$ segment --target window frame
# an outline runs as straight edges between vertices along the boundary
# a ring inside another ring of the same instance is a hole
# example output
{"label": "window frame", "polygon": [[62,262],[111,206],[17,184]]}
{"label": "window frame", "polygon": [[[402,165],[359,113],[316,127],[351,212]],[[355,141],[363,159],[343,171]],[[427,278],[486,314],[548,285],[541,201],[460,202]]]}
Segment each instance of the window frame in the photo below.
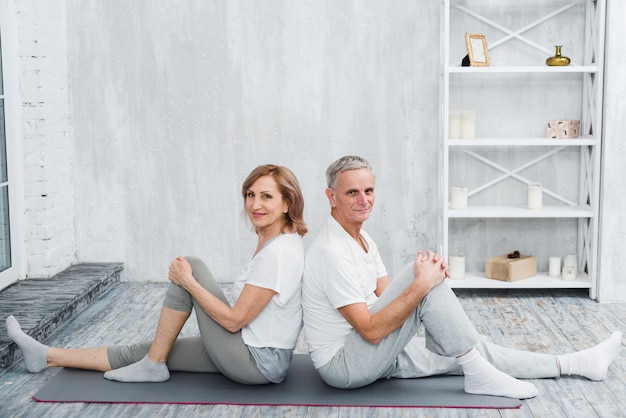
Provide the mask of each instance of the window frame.
{"label": "window frame", "polygon": [[14,0],[0,0],[0,34],[2,41],[1,57],[2,63],[3,90],[2,97],[4,99],[7,170],[9,189],[9,222],[10,234],[11,266],[0,273],[0,290],[25,277],[23,261],[23,201],[24,197],[22,176],[23,166],[21,148],[21,132],[20,127],[17,70],[15,63],[18,58],[16,37],[17,29],[15,25],[17,18]]}

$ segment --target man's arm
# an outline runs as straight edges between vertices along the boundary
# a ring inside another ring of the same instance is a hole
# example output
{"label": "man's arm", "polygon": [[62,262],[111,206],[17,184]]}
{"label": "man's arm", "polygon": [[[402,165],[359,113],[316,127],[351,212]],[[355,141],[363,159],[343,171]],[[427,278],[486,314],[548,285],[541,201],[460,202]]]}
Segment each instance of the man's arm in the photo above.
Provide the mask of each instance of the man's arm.
{"label": "man's arm", "polygon": [[[415,310],[419,304],[432,288],[438,285],[446,278],[447,272],[442,259],[429,251],[425,257],[419,252],[414,264],[415,279],[402,294],[381,310],[374,314],[370,313],[365,303],[358,303],[347,305],[338,309],[341,314],[364,339],[371,343],[376,344],[396,329],[400,327]],[[379,295],[379,290],[384,290],[389,282],[386,276],[378,280],[376,294]]]}
{"label": "man's arm", "polygon": [[390,282],[389,278],[387,275],[378,279],[376,288],[374,292],[378,298],[379,297],[380,297],[389,284]]}

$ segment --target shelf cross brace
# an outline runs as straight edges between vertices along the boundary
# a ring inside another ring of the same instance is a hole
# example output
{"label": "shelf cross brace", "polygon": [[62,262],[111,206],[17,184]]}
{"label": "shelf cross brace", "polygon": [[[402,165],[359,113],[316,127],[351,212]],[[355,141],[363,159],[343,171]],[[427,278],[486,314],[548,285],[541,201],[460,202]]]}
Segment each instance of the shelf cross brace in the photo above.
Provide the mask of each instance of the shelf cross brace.
{"label": "shelf cross brace", "polygon": [[[514,178],[526,184],[532,183],[530,180],[518,174],[521,171],[536,164],[552,155],[557,153],[568,147],[565,146],[561,146],[549,151],[530,161],[511,170],[510,170],[483,156],[471,150],[463,150],[464,153],[500,171],[504,174],[468,192],[468,196],[476,194],[510,177]],[[552,197],[570,206],[576,206],[578,204],[548,189],[543,188],[543,193]]]}

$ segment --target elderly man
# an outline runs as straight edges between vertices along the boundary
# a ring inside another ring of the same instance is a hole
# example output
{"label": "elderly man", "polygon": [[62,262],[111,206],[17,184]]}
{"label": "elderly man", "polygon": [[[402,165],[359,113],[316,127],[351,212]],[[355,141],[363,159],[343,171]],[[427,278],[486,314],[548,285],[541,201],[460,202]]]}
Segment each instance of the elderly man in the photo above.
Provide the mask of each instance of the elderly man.
{"label": "elderly man", "polygon": [[[557,377],[563,374],[576,374],[595,380],[605,379],[609,364],[617,357],[621,343],[621,333],[614,333],[610,339],[588,350],[563,356],[526,352],[497,346],[484,340],[473,327],[452,290],[443,282],[448,275],[446,262],[437,254],[418,252],[415,261],[391,282],[375,243],[361,227],[369,217],[375,201],[375,178],[372,168],[365,159],[355,156],[345,156],[331,164],[326,173],[328,186],[326,193],[331,206],[331,214],[307,251],[303,283],[304,329],[309,351],[315,366],[324,381],[331,386],[342,388],[358,388],[383,378],[412,378],[444,373],[463,373],[466,392],[524,399],[536,396],[537,390],[533,384],[515,379],[512,375],[522,378]],[[415,336],[421,324],[426,328],[426,350]]]}

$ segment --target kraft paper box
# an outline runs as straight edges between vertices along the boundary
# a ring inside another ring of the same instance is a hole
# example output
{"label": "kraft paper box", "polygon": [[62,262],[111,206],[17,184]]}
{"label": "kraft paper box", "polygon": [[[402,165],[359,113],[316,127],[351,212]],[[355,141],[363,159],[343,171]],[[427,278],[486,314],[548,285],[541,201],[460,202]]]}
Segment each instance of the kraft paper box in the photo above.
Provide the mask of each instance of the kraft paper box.
{"label": "kraft paper box", "polygon": [[485,266],[485,277],[487,278],[511,282],[536,276],[537,270],[537,262],[535,256],[522,255],[520,254],[519,258],[508,258],[508,254],[504,254],[496,257],[486,259]]}
{"label": "kraft paper box", "polygon": [[580,120],[549,120],[547,126],[546,137],[550,139],[563,139],[578,138],[579,136]]}

